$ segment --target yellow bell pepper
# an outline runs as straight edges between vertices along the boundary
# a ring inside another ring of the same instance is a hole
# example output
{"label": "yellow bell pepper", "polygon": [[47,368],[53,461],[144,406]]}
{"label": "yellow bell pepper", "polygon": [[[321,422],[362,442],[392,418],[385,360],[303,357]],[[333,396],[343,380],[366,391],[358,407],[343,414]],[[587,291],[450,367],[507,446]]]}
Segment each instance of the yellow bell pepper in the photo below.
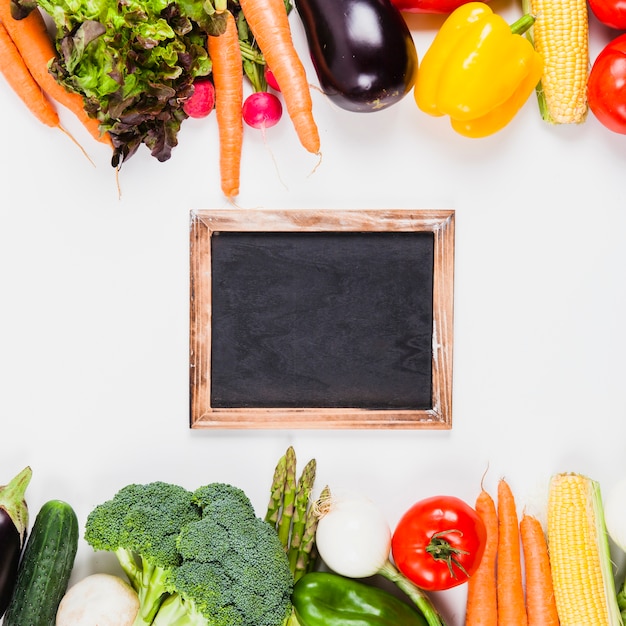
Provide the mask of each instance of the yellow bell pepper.
{"label": "yellow bell pepper", "polygon": [[543,60],[523,33],[533,24],[535,18],[526,14],[511,26],[483,2],[467,2],[452,12],[442,25],[431,45],[424,55],[418,71],[414,92],[415,101],[421,110],[432,116],[448,115],[455,131],[467,137],[483,137],[497,132],[510,122],[536,87],[543,73]]}

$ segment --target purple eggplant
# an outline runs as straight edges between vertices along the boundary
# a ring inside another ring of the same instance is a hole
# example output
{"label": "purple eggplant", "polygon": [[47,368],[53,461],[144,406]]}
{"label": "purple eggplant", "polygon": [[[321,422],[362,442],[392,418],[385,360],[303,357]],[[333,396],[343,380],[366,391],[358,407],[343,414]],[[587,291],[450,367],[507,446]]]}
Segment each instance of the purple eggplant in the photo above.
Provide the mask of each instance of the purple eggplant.
{"label": "purple eggplant", "polygon": [[0,618],[4,615],[9,603],[16,582],[20,558],[25,543],[28,525],[28,510],[25,498],[25,493],[32,476],[32,471],[30,467],[26,467],[5,486],[0,487]]}
{"label": "purple eggplant", "polygon": [[370,112],[383,109],[401,100],[412,88],[415,81],[418,63],[416,49],[411,33],[403,16],[390,0],[295,0],[295,5],[303,25],[311,57],[322,91],[339,107],[356,112]]}

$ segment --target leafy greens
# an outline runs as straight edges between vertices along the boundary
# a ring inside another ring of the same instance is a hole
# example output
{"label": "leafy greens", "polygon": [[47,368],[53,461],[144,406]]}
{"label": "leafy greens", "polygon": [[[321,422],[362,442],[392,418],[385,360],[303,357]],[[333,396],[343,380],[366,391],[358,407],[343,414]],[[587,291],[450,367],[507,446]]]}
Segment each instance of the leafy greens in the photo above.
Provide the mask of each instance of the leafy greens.
{"label": "leafy greens", "polygon": [[[115,168],[132,156],[143,142],[160,162],[169,159],[183,120],[187,118],[182,106],[193,90],[193,82],[196,77],[210,75],[212,68],[206,45],[207,35],[219,35],[224,29],[224,15],[217,12],[209,0],[37,0],[37,5],[50,16],[56,28],[55,41],[59,57],[52,60],[49,69],[58,81],[68,89],[83,95],[87,112],[98,120],[102,131],[109,131],[114,147],[112,164]],[[32,0],[13,0],[24,3],[17,8],[25,13],[32,8]]]}

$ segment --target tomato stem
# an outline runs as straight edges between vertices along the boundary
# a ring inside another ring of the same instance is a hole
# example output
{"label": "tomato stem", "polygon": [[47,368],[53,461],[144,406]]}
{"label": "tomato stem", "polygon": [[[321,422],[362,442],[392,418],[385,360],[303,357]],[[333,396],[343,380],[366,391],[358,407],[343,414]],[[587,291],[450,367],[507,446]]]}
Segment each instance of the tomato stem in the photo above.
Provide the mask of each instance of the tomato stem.
{"label": "tomato stem", "polygon": [[468,576],[467,572],[457,557],[457,555],[465,554],[469,554],[468,551],[458,548],[453,547],[444,537],[456,532],[461,536],[463,535],[462,531],[455,529],[450,529],[433,534],[425,551],[430,554],[436,561],[445,561],[452,577],[456,578],[456,574],[454,570],[454,566],[461,570],[464,575]]}

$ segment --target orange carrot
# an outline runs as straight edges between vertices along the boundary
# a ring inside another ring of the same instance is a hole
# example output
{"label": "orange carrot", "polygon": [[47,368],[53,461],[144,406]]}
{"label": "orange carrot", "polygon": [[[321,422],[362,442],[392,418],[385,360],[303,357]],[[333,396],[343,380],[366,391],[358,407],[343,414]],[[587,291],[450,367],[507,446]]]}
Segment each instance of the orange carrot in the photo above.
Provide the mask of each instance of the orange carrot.
{"label": "orange carrot", "polygon": [[519,525],[514,496],[509,485],[504,479],[500,479],[498,485],[498,500],[497,504],[498,520],[497,592],[498,608],[498,626],[527,626],[528,622],[525,604],[523,581]]}
{"label": "orange carrot", "polygon": [[232,14],[227,12],[227,29],[220,36],[208,36],[208,49],[212,64],[212,70],[215,89],[215,105],[220,147],[220,173],[222,192],[231,199],[239,194],[241,156],[243,140],[242,104],[243,100],[243,72],[237,27]]}
{"label": "orange carrot", "polygon": [[304,67],[294,47],[287,13],[283,0],[240,0],[240,5],[247,22],[269,67],[271,67],[284,99],[287,111],[299,137],[301,144],[310,152],[318,154],[320,150],[320,141],[318,129],[312,114],[312,101],[309,86]]}
{"label": "orange carrot", "polygon": [[549,556],[546,539],[542,525],[536,517],[528,514],[523,514],[520,524],[520,530],[525,566],[526,588],[526,603],[529,626],[558,626],[559,622],[554,595]]}
{"label": "orange carrot", "polygon": [[43,92],[41,88],[31,75],[18,50],[2,22],[0,20],[0,71],[16,94],[36,117],[44,124],[50,127],[59,127],[60,119],[54,106]]}
{"label": "orange carrot", "polygon": [[48,70],[48,64],[57,54],[41,13],[37,7],[29,13],[27,17],[17,20],[11,16],[9,0],[0,0],[0,18],[34,79],[48,96],[74,113],[87,129],[93,137],[106,143],[111,143],[108,133],[102,134],[99,128],[99,122],[88,115],[84,108],[83,98],[79,94],[69,91],[57,82],[53,75]]}
{"label": "orange carrot", "polygon": [[498,622],[496,585],[496,564],[498,544],[498,517],[495,502],[488,492],[482,489],[476,500],[475,509],[483,521],[487,531],[486,546],[479,567],[468,580],[468,587],[465,626],[497,626]]}

